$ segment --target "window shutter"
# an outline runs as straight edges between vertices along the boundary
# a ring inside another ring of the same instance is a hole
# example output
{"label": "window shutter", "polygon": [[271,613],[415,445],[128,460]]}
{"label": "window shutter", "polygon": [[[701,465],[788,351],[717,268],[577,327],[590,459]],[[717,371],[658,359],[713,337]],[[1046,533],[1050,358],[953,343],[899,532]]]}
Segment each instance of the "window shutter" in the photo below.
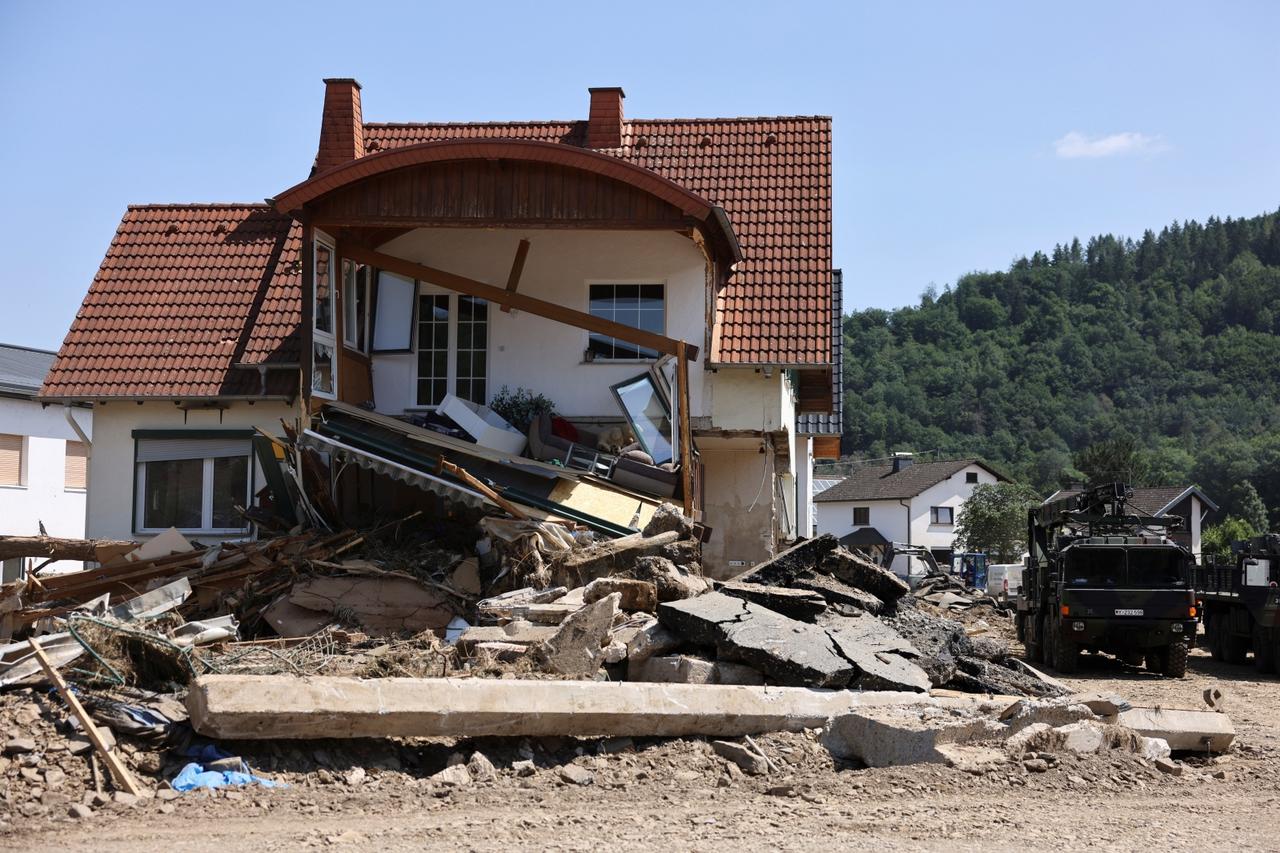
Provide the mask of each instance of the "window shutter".
{"label": "window shutter", "polygon": [[87,485],[87,449],[83,442],[66,440],[64,475],[64,489],[85,489]]}
{"label": "window shutter", "polygon": [[224,439],[137,439],[137,461],[141,462],[249,456],[251,449],[250,440],[246,438],[228,438]]}
{"label": "window shutter", "polygon": [[0,434],[0,486],[22,486],[22,461],[23,437],[19,435],[7,434]]}

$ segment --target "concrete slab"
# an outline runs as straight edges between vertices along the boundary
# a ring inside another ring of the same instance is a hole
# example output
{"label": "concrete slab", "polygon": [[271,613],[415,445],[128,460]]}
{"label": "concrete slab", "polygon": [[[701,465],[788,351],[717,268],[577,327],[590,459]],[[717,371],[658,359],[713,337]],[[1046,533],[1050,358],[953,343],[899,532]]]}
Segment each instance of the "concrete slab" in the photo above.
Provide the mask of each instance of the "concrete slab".
{"label": "concrete slab", "polygon": [[1226,714],[1210,711],[1197,711],[1136,707],[1122,712],[1113,717],[1115,722],[1147,737],[1165,740],[1173,751],[1225,752],[1229,749],[1235,737],[1234,725]]}
{"label": "concrete slab", "polygon": [[853,587],[863,590],[886,602],[893,602],[910,591],[908,584],[888,570],[841,547],[837,547],[826,555],[821,562],[821,569]]}
{"label": "concrete slab", "polygon": [[822,742],[834,756],[847,760],[855,759],[870,767],[896,766],[923,763],[947,763],[948,755],[939,748],[949,744],[971,744],[1000,741],[1006,730],[1003,726],[983,716],[937,708],[908,707],[864,708],[834,718],[824,727]]}
{"label": "concrete slab", "polygon": [[598,671],[605,656],[604,650],[621,598],[621,593],[614,592],[585,606],[565,619],[553,635],[538,645],[536,652],[545,662],[549,671],[577,677],[590,677]]}
{"label": "concrete slab", "polygon": [[435,679],[209,675],[198,678],[190,685],[187,702],[193,728],[204,736],[223,739],[397,737],[560,736],[674,737],[700,735],[731,737],[774,731],[822,727],[828,718],[862,708],[899,704],[957,704],[955,700],[936,700],[910,693],[830,691],[786,687],[623,683],[497,679]]}
{"label": "concrete slab", "polygon": [[660,683],[764,685],[764,675],[747,665],[721,661],[711,661],[684,655],[653,656],[639,663],[629,663],[627,677],[631,681]]}
{"label": "concrete slab", "polygon": [[811,622],[827,609],[827,601],[821,594],[807,590],[763,585],[759,584],[727,582],[718,586],[718,591],[745,600],[753,602],[781,614],[800,621]]}

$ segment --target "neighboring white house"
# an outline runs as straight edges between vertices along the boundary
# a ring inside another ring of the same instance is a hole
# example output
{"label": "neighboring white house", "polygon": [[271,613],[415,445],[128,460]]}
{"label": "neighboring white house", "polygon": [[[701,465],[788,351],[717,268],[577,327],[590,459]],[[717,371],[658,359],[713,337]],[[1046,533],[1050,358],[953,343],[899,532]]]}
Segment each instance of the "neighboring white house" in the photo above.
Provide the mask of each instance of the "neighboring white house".
{"label": "neighboring white house", "polygon": [[[832,533],[847,546],[856,547],[875,557],[880,557],[891,542],[930,548],[939,564],[950,562],[953,547],[955,523],[962,507],[976,485],[996,483],[1006,479],[976,459],[916,463],[910,453],[899,453],[891,462],[864,465],[837,484],[814,496],[818,534]],[[904,577],[922,571],[914,557],[898,556],[892,566],[894,572]]]}
{"label": "neighboring white house", "polygon": [[[39,535],[42,529],[53,537],[83,537],[85,530],[85,505],[88,444],[82,439],[91,438],[92,410],[82,407],[45,406],[34,399],[55,356],[54,352],[0,344],[0,535]],[[3,579],[6,583],[19,577],[35,563],[29,558],[3,561]],[[76,419],[74,428],[68,417]]]}
{"label": "neighboring white house", "polygon": [[[1184,529],[1171,533],[1171,539],[1189,548],[1198,560],[1201,554],[1201,533],[1209,514],[1218,511],[1218,505],[1196,486],[1175,486],[1171,487],[1133,487],[1128,504],[1131,509],[1142,515],[1157,516],[1177,516],[1183,518]],[[1080,486],[1058,490],[1046,499],[1045,504],[1080,494]]]}

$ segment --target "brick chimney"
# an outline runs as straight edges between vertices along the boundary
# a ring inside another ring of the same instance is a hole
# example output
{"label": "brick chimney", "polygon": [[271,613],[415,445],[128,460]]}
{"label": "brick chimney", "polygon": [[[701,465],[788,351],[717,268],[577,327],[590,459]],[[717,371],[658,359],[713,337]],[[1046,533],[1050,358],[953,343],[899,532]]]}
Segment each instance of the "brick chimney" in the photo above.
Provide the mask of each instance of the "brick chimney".
{"label": "brick chimney", "polygon": [[361,86],[356,80],[348,78],[330,78],[323,81],[326,85],[319,146],[315,167],[317,173],[361,157],[365,155],[361,102]]}
{"label": "brick chimney", "polygon": [[620,87],[589,88],[590,98],[590,106],[587,135],[587,147],[597,149],[622,147],[623,108],[622,104],[625,94]]}

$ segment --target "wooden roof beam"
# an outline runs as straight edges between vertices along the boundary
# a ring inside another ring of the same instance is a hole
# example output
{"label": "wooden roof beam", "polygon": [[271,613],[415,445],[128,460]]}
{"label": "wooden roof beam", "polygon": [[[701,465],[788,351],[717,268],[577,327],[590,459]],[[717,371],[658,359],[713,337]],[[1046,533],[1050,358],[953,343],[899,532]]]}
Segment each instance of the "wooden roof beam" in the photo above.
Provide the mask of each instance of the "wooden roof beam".
{"label": "wooden roof beam", "polygon": [[500,306],[506,306],[589,331],[612,337],[675,357],[683,355],[688,361],[696,361],[700,349],[695,345],[598,317],[560,305],[421,264],[346,242],[338,249],[341,257],[460,293],[484,299]]}
{"label": "wooden roof beam", "polygon": [[[517,289],[531,243],[526,239],[520,239],[506,287],[507,293],[515,293]],[[513,309],[508,305],[503,305],[499,308],[503,313],[508,313]]]}

